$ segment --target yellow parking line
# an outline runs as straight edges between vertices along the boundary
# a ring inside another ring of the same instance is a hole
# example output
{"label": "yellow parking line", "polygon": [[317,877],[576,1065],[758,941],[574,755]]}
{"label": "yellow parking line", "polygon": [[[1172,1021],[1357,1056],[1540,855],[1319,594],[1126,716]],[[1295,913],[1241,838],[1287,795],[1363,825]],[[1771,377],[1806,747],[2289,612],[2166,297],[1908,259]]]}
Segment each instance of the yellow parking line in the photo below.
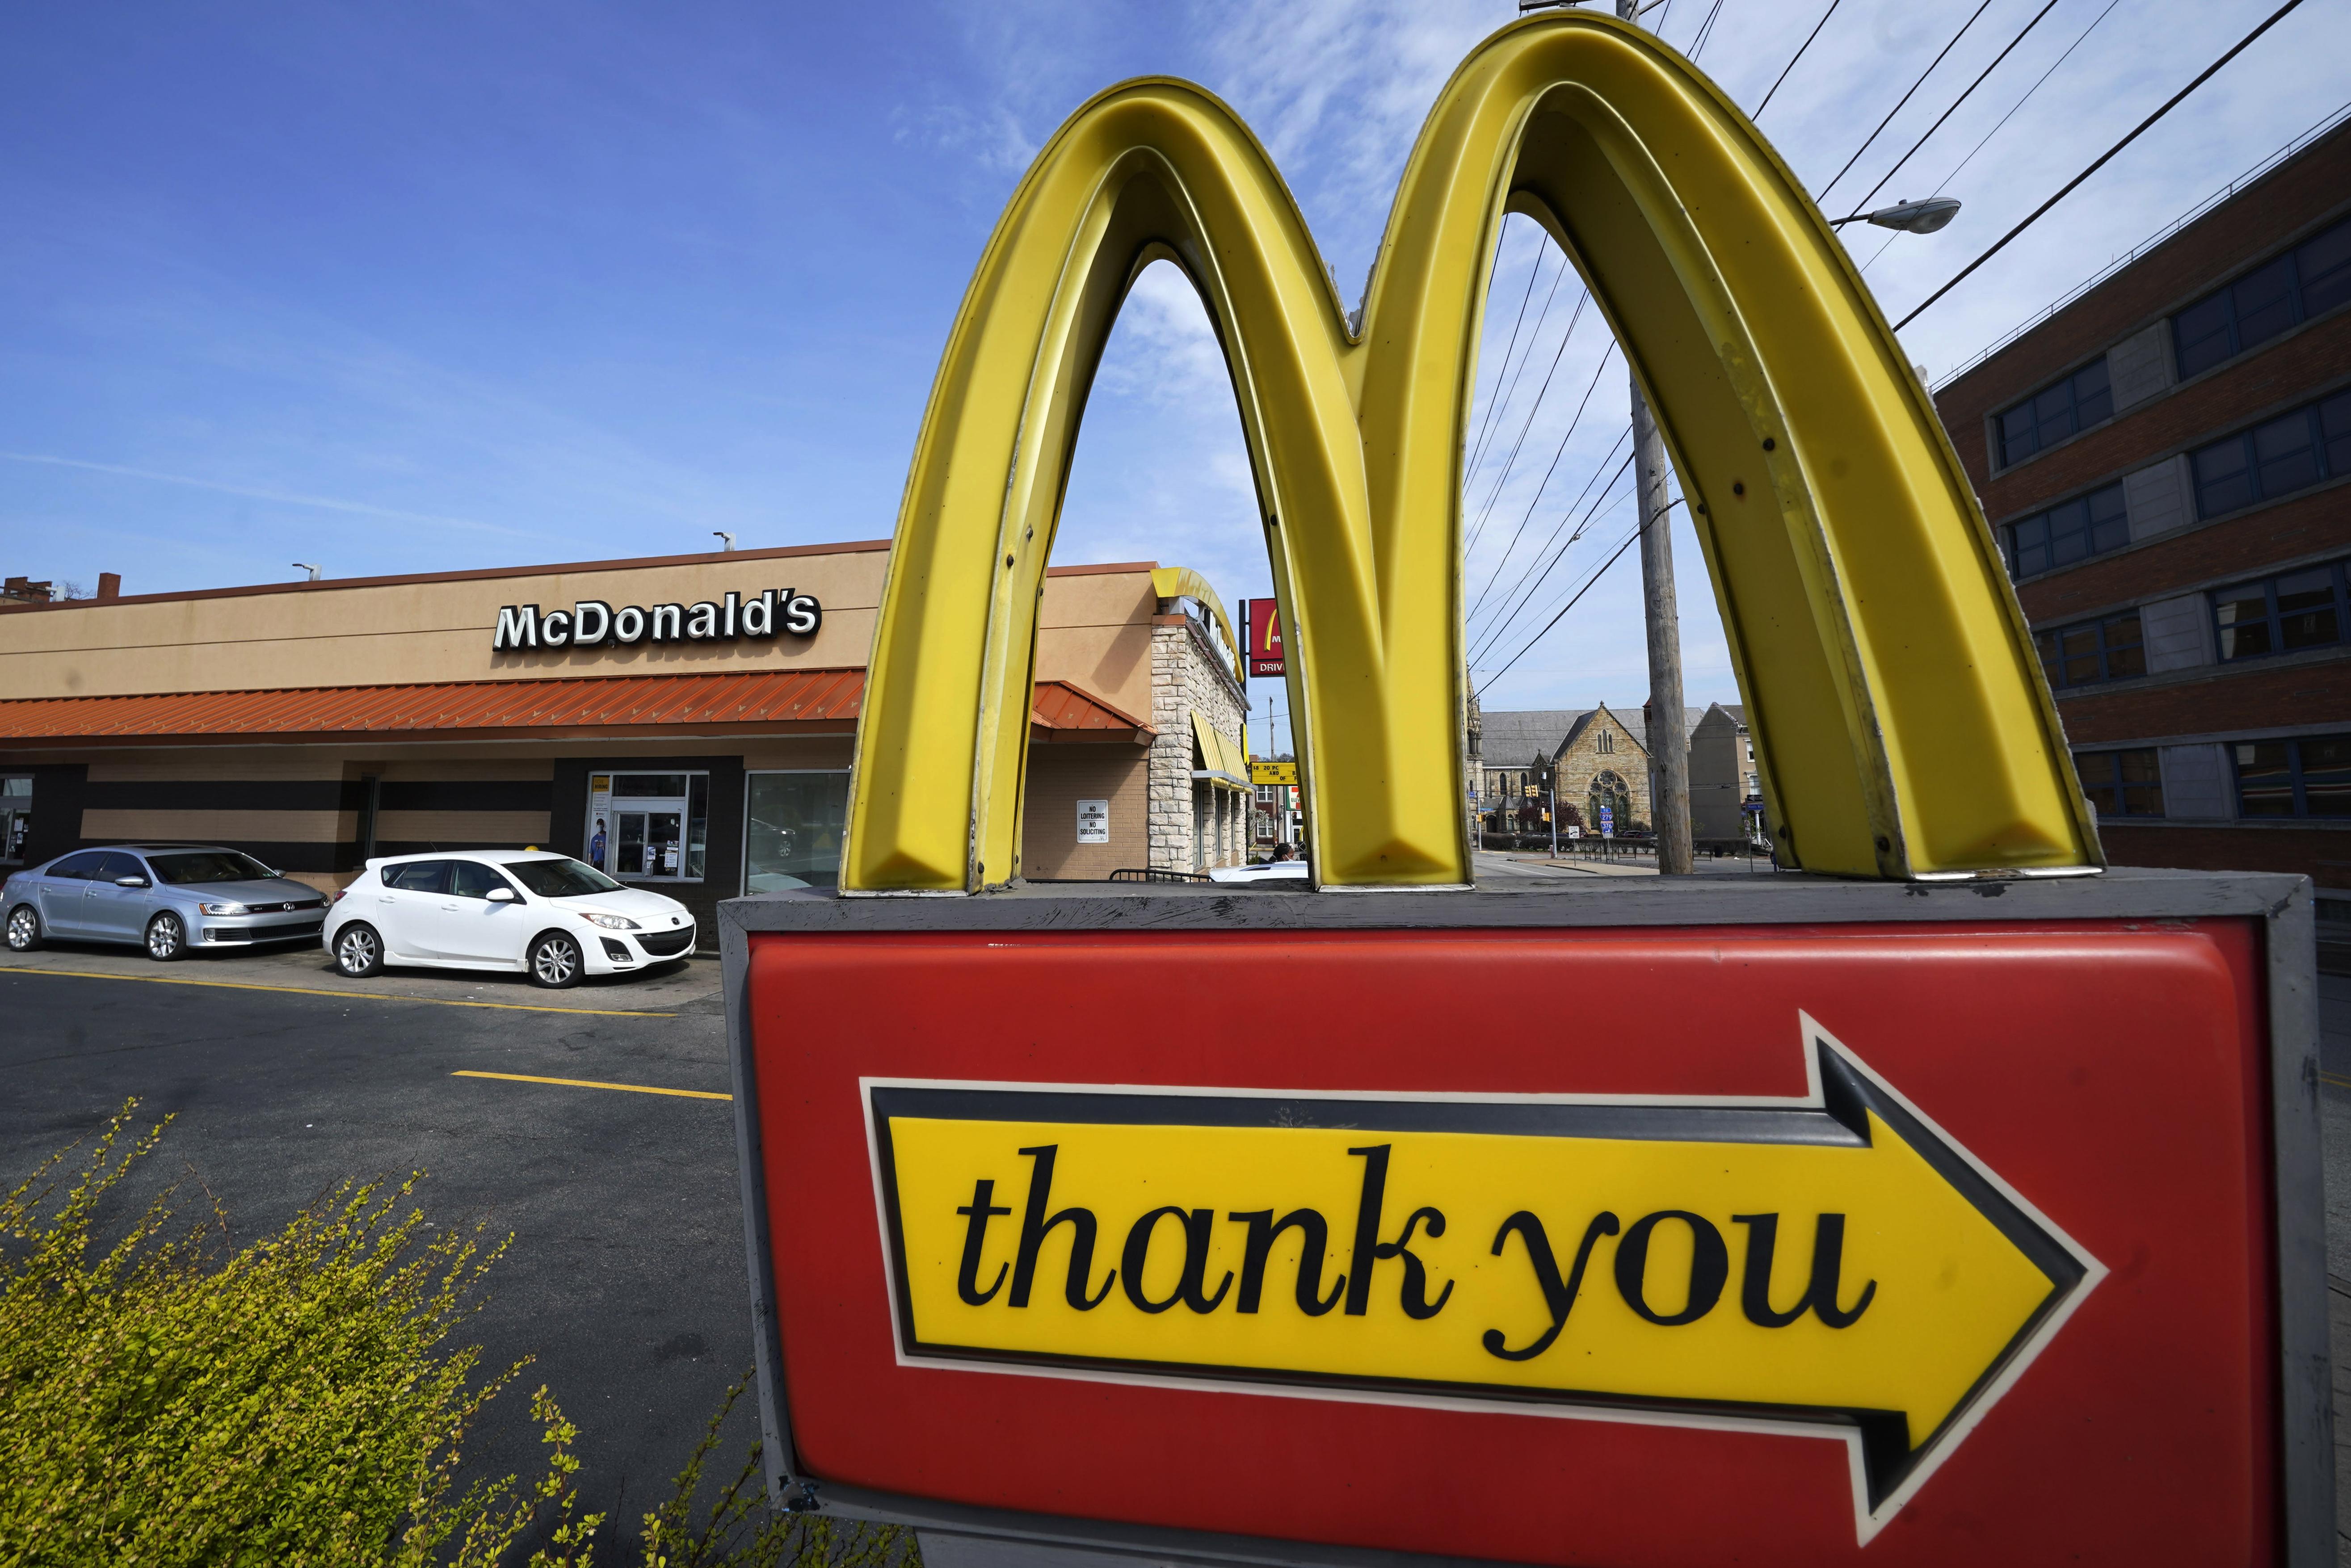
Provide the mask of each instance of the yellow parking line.
{"label": "yellow parking line", "polygon": [[434,1005],[583,1015],[663,1018],[677,1016],[667,1012],[567,1008],[431,998],[201,979],[167,976],[110,974],[58,970],[31,966],[0,966],[0,974],[36,974],[77,977],[169,984],[361,999],[415,1002]]}
{"label": "yellow parking line", "polygon": [[732,1094],[590,1081],[484,1071],[457,1071],[452,1076],[498,1080],[564,1086],[631,1092],[669,1096],[696,1098],[731,1102]]}
{"label": "yellow parking line", "polygon": [[2351,1088],[2351,1079],[2339,1075],[2321,1071],[2318,1076],[2322,1082],[2330,1085]]}

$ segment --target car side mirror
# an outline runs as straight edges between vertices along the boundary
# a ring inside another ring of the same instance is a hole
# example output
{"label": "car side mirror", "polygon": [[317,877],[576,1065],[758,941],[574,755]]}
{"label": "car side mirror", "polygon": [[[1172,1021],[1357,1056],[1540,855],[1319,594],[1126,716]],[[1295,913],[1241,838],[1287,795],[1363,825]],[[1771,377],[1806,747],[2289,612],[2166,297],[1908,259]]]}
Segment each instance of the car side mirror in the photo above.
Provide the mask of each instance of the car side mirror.
{"label": "car side mirror", "polygon": [[143,888],[150,885],[149,880],[143,876],[127,875],[115,879],[115,885],[127,888]]}
{"label": "car side mirror", "polygon": [[486,895],[487,901],[496,903],[510,903],[516,901],[516,896],[511,889],[503,887],[491,889]]}

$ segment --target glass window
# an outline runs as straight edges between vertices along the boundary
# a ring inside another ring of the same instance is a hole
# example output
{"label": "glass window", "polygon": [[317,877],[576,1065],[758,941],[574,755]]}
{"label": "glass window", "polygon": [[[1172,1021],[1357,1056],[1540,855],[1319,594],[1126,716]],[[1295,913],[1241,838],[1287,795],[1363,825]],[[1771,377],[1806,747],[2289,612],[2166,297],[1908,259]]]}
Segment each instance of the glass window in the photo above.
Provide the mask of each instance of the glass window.
{"label": "glass window", "polygon": [[2141,621],[2137,610],[2123,614],[2037,633],[2036,643],[2052,686],[2062,688],[2137,676],[2146,674]]}
{"label": "glass window", "polygon": [[2290,817],[2295,815],[2289,742],[2240,744],[2234,747],[2240,814],[2246,817]]}
{"label": "glass window", "polygon": [[2085,795],[2101,817],[2162,817],[2164,813],[2158,755],[2154,747],[2075,754],[2076,766]]}
{"label": "glass window", "polygon": [[609,893],[621,889],[622,884],[592,867],[569,857],[552,857],[545,859],[509,862],[504,869],[530,892],[542,897],[553,899]]}
{"label": "glass window", "polygon": [[2325,567],[2279,577],[2274,583],[2280,646],[2286,650],[2334,644],[2339,639],[2333,568]]}
{"label": "glass window", "polygon": [[2316,316],[2351,299],[2351,222],[2346,222],[2304,244],[2296,253],[2302,308],[2304,316]]}
{"label": "glass window", "polygon": [[81,853],[70,855],[50,865],[43,874],[49,878],[63,880],[88,880],[95,874],[100,862],[100,857],[96,852],[86,852]]}
{"label": "glass window", "polygon": [[2240,815],[2251,818],[2351,818],[2351,736],[2332,736],[2278,741],[2237,744],[2231,748],[2236,768]]}
{"label": "glass window", "polygon": [[206,851],[150,855],[148,864],[152,867],[156,880],[168,885],[189,885],[268,879],[275,873],[253,858],[233,851]]}
{"label": "glass window", "polygon": [[2315,818],[2351,818],[2351,737],[2334,737],[2299,741],[2296,745],[2304,815]]}
{"label": "glass window", "polygon": [[2220,654],[2222,661],[2272,653],[2266,584],[2257,582],[2216,591],[2213,596]]}
{"label": "glass window", "polygon": [[2297,319],[2294,301],[2293,256],[2288,253],[2241,278],[2229,290],[2235,318],[2237,346],[2241,352],[2284,331]]}
{"label": "glass window", "polygon": [[2351,474],[2351,392],[2346,392],[2325,400],[2318,405],[2319,431],[2325,471],[2331,476]]}
{"label": "glass window", "polygon": [[2251,434],[2252,452],[2258,494],[2265,497],[2287,494],[2316,483],[2322,473],[2312,411],[2299,411],[2254,427]]}
{"label": "glass window", "polygon": [[402,891],[437,894],[446,891],[449,862],[436,860],[403,862],[383,868],[381,879],[385,886]]}
{"label": "glass window", "polygon": [[672,798],[686,794],[686,774],[613,774],[611,792],[615,798]]}
{"label": "glass window", "polygon": [[496,870],[484,863],[469,861],[452,862],[451,893],[455,896],[486,900],[493,890],[504,888],[511,892],[511,886]]}
{"label": "glass window", "polygon": [[2295,324],[2351,300],[2351,222],[2346,220],[2224,286],[2172,317],[2179,375],[2192,376],[2279,335]]}
{"label": "glass window", "polygon": [[109,852],[102,855],[99,863],[93,875],[93,880],[110,883],[124,877],[136,877],[145,880],[149,877],[146,868],[132,855],[118,852]]}
{"label": "glass window", "polygon": [[2229,298],[2224,293],[2213,295],[2173,317],[2179,375],[2183,380],[2229,358],[2234,352]]}
{"label": "glass window", "polygon": [[2200,517],[2210,517],[2304,489],[2326,478],[2351,474],[2351,393],[2340,393],[2195,450],[2190,455]]}
{"label": "glass window", "polygon": [[2338,644],[2346,621],[2344,601],[2344,563],[2336,562],[2215,591],[2211,595],[2220,657],[2226,661]]}
{"label": "glass window", "polygon": [[[776,892],[801,886],[837,887],[845,821],[847,772],[756,772],[747,776],[744,889],[747,893]],[[1259,799],[1270,798],[1270,787],[1259,787]]]}
{"label": "glass window", "polygon": [[2011,573],[2016,579],[2036,574],[2123,547],[2128,540],[2127,514],[2122,487],[2118,483],[2003,527]]}
{"label": "glass window", "polygon": [[2112,396],[2107,365],[2104,356],[2001,413],[1998,422],[2002,465],[2011,465],[2111,416]]}
{"label": "glass window", "polygon": [[2191,457],[2199,515],[2208,517],[2239,509],[2252,503],[2258,494],[2246,442],[2241,434],[2197,450]]}

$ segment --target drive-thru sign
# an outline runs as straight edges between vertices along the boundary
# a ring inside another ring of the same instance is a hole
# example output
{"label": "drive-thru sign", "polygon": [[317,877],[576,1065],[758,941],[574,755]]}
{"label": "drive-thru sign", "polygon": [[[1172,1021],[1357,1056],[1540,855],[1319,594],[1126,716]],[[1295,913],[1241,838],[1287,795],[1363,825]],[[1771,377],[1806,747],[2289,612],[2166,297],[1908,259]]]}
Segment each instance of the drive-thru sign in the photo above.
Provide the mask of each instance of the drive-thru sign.
{"label": "drive-thru sign", "polygon": [[[1818,214],[1739,113],[1670,50],[1610,20],[1568,12],[1505,28],[1456,72],[1415,152],[1358,329],[1345,320],[1264,152],[1222,106],[1183,83],[1129,83],[1087,104],[1040,154],[980,263],[918,444],[876,633],[839,894],[800,891],[721,906],[769,1486],[784,1505],[916,1524],[931,1563],[1396,1563],[1426,1559],[1593,1564],[2322,1563],[2334,1552],[2309,889],[2294,877],[2108,871],[1988,534],[1906,361]],[[1701,533],[1758,741],[1782,875],[1470,888],[1461,735],[1457,456],[1485,268],[1504,208],[1533,214],[1573,251],[1652,396]],[[1087,376],[1133,272],[1161,256],[1185,265],[1221,324],[1269,516],[1313,886],[1022,885],[1018,815],[1037,595]]]}

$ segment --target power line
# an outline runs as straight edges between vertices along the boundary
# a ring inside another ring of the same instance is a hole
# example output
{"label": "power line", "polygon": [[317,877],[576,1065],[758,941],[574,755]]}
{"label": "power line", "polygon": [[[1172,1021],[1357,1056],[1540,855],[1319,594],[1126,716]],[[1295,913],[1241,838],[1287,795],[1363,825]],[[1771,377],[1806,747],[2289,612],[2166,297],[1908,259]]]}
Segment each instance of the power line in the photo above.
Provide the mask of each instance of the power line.
{"label": "power line", "polygon": [[1804,55],[1840,5],[1843,0],[1831,0],[1831,4],[1767,92],[1762,100],[1750,117],[1750,120],[1758,120],[1790,73]]}
{"label": "power line", "polygon": [[[1609,466],[1630,436],[1629,421],[1578,493],[1504,597],[1496,617],[1490,620],[1485,632],[1476,633],[1479,652],[1507,632],[1571,548],[1584,536],[1597,512],[1598,501],[1577,520],[1576,515],[1604,474],[1609,475],[1599,497],[1604,502],[1625,469],[1620,465],[1612,473]],[[1572,523],[1574,527],[1564,546],[1553,553],[1552,546]]]}
{"label": "power line", "polygon": [[1687,57],[1694,64],[1705,47],[1722,8],[1723,0],[1714,0],[1714,4],[1693,37],[1693,43],[1687,53]]}
{"label": "power line", "polygon": [[1824,204],[1828,194],[1844,176],[1891,120],[1909,100],[1990,5],[1992,0],[1982,0],[1976,10],[1929,64],[1885,118],[1865,141],[1846,164],[1821,191],[1817,200]]}
{"label": "power line", "polygon": [[1497,563],[1488,583],[1468,613],[1474,618],[1487,593],[1513,552],[1557,467],[1563,457],[1565,448],[1578,426],[1599,379],[1613,355],[1614,344],[1612,339],[1566,431],[1562,435],[1541,483],[1531,499],[1510,545]]}
{"label": "power line", "polygon": [[[1465,476],[1474,470],[1484,451],[1487,439],[1493,423],[1503,381],[1510,369],[1510,361],[1540,269],[1543,253],[1538,241],[1537,254],[1531,265],[1527,285],[1502,361],[1499,364],[1495,384],[1489,395],[1485,414],[1471,456],[1464,470]],[[1499,265],[1501,246],[1498,243],[1496,263]],[[1492,287],[1489,276],[1489,293]]]}
{"label": "power line", "polygon": [[[1645,528],[1636,525],[1608,559],[1584,582],[1556,615],[1506,664],[1479,685],[1475,695],[1480,695],[1512,667],[1544,637],[1589,590],[1643,534]],[[1663,517],[1667,513],[1661,510],[1656,517]]]}
{"label": "power line", "polygon": [[[1518,370],[1513,375],[1510,386],[1498,403],[1498,410],[1506,408],[1513,399],[1526,367],[1531,361],[1541,328],[1555,298],[1557,288],[1570,266],[1562,251],[1560,268],[1554,276],[1551,289],[1547,291],[1545,305],[1539,313],[1534,328],[1528,337],[1529,348],[1527,353],[1521,357]],[[1474,475],[1474,469],[1464,473],[1465,497]],[[1489,512],[1495,497],[1490,493],[1481,515],[1481,524],[1485,510]],[[1539,249],[1535,266],[1538,272],[1544,252]],[[1477,457],[1481,463],[1485,453],[1482,447]]]}
{"label": "power line", "polygon": [[1560,364],[1567,346],[1591,297],[1587,289],[1578,300],[1576,310],[1566,330],[1510,455],[1506,458],[1471,536],[1468,548],[1473,548],[1483,528],[1502,489]]}
{"label": "power line", "polygon": [[1992,61],[1863,198],[1855,204],[1856,210],[1866,210],[1871,201],[1885,188],[1908,162],[2039,24],[2061,0],[2048,1],[2025,25]]}
{"label": "power line", "polygon": [[1471,662],[1493,649],[1507,634],[1541,584],[1563,559],[1568,550],[1599,513],[1618,481],[1632,464],[1632,455],[1628,453],[1625,461],[1611,476],[1599,497],[1595,498],[1573,537],[1553,555],[1551,563],[1515,609],[1482,634],[1471,655]]}
{"label": "power line", "polygon": [[[2064,62],[2116,7],[2121,0],[2108,0],[2107,5],[2076,37],[1957,165],[1933,185],[1936,191],[1946,190],[1992,139],[2038,91]],[[1889,235],[1861,269],[1865,273],[1901,235],[1900,231]]]}
{"label": "power line", "polygon": [[1897,331],[1965,279],[2160,120],[2279,21],[2301,5],[2304,0],[2288,0],[2279,8],[2034,211],[1894,325]]}

